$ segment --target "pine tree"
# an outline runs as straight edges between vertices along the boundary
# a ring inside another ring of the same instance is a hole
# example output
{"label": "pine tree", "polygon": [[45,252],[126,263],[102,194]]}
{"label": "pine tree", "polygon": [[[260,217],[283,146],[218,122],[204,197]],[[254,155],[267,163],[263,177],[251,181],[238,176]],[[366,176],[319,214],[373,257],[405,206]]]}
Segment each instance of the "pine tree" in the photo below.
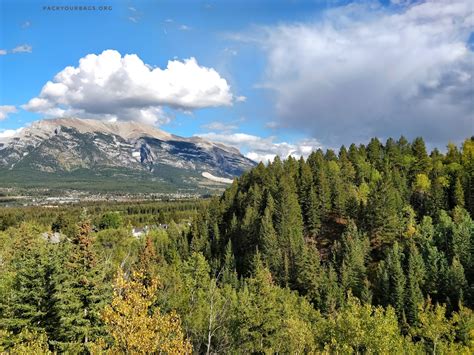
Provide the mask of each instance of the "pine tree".
{"label": "pine tree", "polygon": [[273,275],[278,278],[281,278],[283,270],[283,262],[280,248],[276,232],[273,225],[274,202],[271,194],[267,191],[266,202],[266,206],[263,215],[260,219],[259,232],[260,243],[259,244],[262,255],[262,259],[265,261]]}
{"label": "pine tree", "polygon": [[390,303],[394,308],[398,317],[401,321],[404,310],[405,298],[405,289],[406,281],[404,273],[401,265],[402,253],[399,246],[396,241],[388,254],[386,262],[387,272],[388,276],[389,288],[388,298]]}
{"label": "pine tree", "polygon": [[459,177],[456,177],[453,192],[453,202],[454,206],[464,207],[464,192],[461,181]]}
{"label": "pine tree", "polygon": [[458,257],[466,272],[466,276],[470,282],[474,281],[474,222],[467,211],[457,205],[452,212],[453,217],[452,234],[452,240],[453,254]]}
{"label": "pine tree", "polygon": [[47,272],[49,261],[47,255],[47,245],[42,241],[36,239],[36,236],[32,230],[22,227],[20,233],[24,234],[16,241],[18,246],[15,256],[12,261],[12,267],[16,272],[13,278],[11,288],[11,297],[7,302],[4,312],[1,316],[1,326],[16,334],[20,333],[23,329],[28,328],[33,331],[43,331],[46,326],[49,302],[48,299],[48,277]]}
{"label": "pine tree", "polygon": [[320,227],[320,218],[317,198],[314,186],[312,173],[308,164],[307,164],[302,157],[299,163],[298,195],[299,201],[301,207],[304,224],[306,233],[313,235],[318,234]]}
{"label": "pine tree", "polygon": [[385,177],[378,181],[375,186],[370,192],[367,203],[365,223],[370,234],[372,246],[376,248],[381,245],[392,242],[400,233],[400,218],[399,214],[400,204],[400,197],[397,193],[388,177]]}
{"label": "pine tree", "polygon": [[102,334],[100,311],[108,295],[102,280],[102,276],[97,264],[97,258],[93,249],[90,223],[87,217],[82,216],[78,227],[78,231],[72,241],[63,271],[56,276],[55,313],[58,320],[58,329],[55,338],[60,349],[64,351],[84,351],[90,341],[95,339]]}
{"label": "pine tree", "polygon": [[429,170],[430,166],[430,160],[427,153],[425,144],[423,138],[417,136],[411,145],[412,153],[415,159],[413,164],[411,173],[414,178],[418,174],[427,174]]}
{"label": "pine tree", "polygon": [[367,156],[369,160],[376,169],[381,169],[382,167],[383,153],[383,146],[380,141],[376,138],[372,138],[368,145],[367,146]]}
{"label": "pine tree", "polygon": [[320,256],[318,250],[310,245],[304,247],[302,257],[298,259],[295,287],[301,295],[307,296],[311,303],[316,305],[320,303],[319,289],[321,282],[321,273]]}
{"label": "pine tree", "polygon": [[415,245],[412,243],[408,249],[408,266],[406,282],[407,282],[406,290],[405,313],[409,324],[412,325],[416,324],[418,317],[418,309],[424,298],[421,289],[425,274],[424,263]]}
{"label": "pine tree", "polygon": [[317,308],[321,310],[322,312],[327,314],[331,314],[335,313],[336,309],[341,305],[344,295],[344,290],[341,290],[340,286],[339,286],[337,274],[334,269],[331,263],[329,266],[323,269],[320,290],[320,303]]}
{"label": "pine tree", "polygon": [[290,284],[295,282],[296,265],[297,258],[301,257],[301,253],[304,244],[303,233],[303,222],[300,208],[294,186],[288,178],[282,177],[279,182],[278,196],[276,200],[275,209],[276,222],[275,226],[282,251],[288,257]]}
{"label": "pine tree", "polygon": [[474,218],[474,136],[469,139],[465,140],[462,146],[462,165],[464,169],[466,177],[466,180],[464,188],[465,192],[465,204],[466,208],[472,217]]}
{"label": "pine tree", "polygon": [[342,237],[343,244],[342,247],[341,284],[344,290],[351,290],[353,295],[359,298],[361,298],[364,291],[365,283],[367,276],[366,272],[365,259],[368,253],[369,247],[368,240],[358,234],[357,228],[353,222],[350,223]]}
{"label": "pine tree", "polygon": [[461,304],[464,299],[465,291],[466,293],[467,283],[464,272],[464,269],[458,258],[459,257],[454,257],[447,274],[447,283],[446,287],[447,293],[447,300],[450,310],[457,310],[459,305]]}
{"label": "pine tree", "polygon": [[234,254],[231,240],[229,240],[227,244],[224,256],[222,271],[222,283],[231,285],[236,289],[238,285],[238,278],[236,270],[236,266]]}
{"label": "pine tree", "polygon": [[275,334],[280,326],[281,320],[278,310],[278,301],[276,291],[271,274],[264,265],[258,252],[254,257],[252,278],[248,279],[247,284],[239,293],[239,314],[236,326],[238,334],[237,337],[239,341],[239,350],[245,352],[268,352],[275,347]]}
{"label": "pine tree", "polygon": [[317,197],[319,214],[321,221],[328,217],[330,211],[331,205],[331,195],[330,186],[327,175],[326,169],[326,165],[323,153],[321,149],[319,149],[315,152],[311,153],[307,160],[307,164],[311,169],[313,179],[314,189]]}
{"label": "pine tree", "polygon": [[328,164],[328,173],[329,181],[331,181],[330,187],[331,199],[331,203],[332,211],[339,216],[345,216],[347,198],[348,196],[348,191],[344,189],[345,186],[342,178],[341,177],[341,173],[339,165],[334,161],[329,161]]}

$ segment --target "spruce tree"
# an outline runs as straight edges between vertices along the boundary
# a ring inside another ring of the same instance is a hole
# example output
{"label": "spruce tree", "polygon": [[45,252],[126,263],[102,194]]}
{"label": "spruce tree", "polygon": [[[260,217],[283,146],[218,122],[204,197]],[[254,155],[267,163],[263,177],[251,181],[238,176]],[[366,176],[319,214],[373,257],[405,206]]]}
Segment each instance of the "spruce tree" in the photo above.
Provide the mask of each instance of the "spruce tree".
{"label": "spruce tree", "polygon": [[455,206],[464,207],[464,191],[462,185],[460,177],[456,177],[454,185],[453,194],[453,205]]}
{"label": "spruce tree", "polygon": [[342,254],[341,277],[341,285],[344,290],[350,290],[354,296],[361,298],[364,291],[365,281],[367,278],[365,262],[366,257],[369,250],[369,244],[367,239],[360,235],[355,224],[351,221],[346,231],[342,237]]}
{"label": "spruce tree", "polygon": [[48,296],[48,272],[49,262],[47,252],[47,246],[44,241],[38,240],[36,235],[26,228],[22,228],[22,233],[26,234],[16,241],[19,249],[15,251],[15,256],[12,261],[12,266],[15,271],[11,286],[11,297],[7,301],[5,309],[1,317],[1,326],[16,334],[20,333],[25,328],[35,331],[42,331],[46,327],[49,303]]}
{"label": "spruce tree", "polygon": [[425,275],[425,270],[423,261],[415,245],[411,244],[408,249],[408,265],[406,282],[407,282],[406,290],[405,313],[407,320],[410,325],[416,324],[418,317],[418,309],[424,300],[423,295],[421,290]]}
{"label": "spruce tree", "polygon": [[429,170],[430,166],[430,159],[427,153],[425,144],[423,138],[417,136],[411,145],[412,153],[415,159],[412,167],[411,176],[414,177],[418,174],[427,174]]}
{"label": "spruce tree", "polygon": [[372,246],[376,248],[384,244],[392,242],[396,237],[400,235],[400,217],[399,213],[400,207],[400,197],[392,184],[389,176],[385,176],[375,184],[375,187],[370,192],[367,203],[365,222],[370,235]]}
{"label": "spruce tree", "polygon": [[291,179],[287,179],[286,177],[282,177],[279,182],[279,187],[275,207],[275,213],[276,219],[275,228],[282,251],[288,258],[288,267],[290,283],[294,283],[296,279],[296,265],[297,259],[301,257],[301,253],[304,245],[303,230],[303,223],[300,206],[298,202],[296,191]]}
{"label": "spruce tree", "polygon": [[238,285],[238,278],[236,270],[236,266],[234,254],[231,240],[229,240],[227,244],[224,256],[222,271],[222,283],[231,285],[236,289]]}
{"label": "spruce tree", "polygon": [[406,280],[401,263],[402,253],[399,246],[397,242],[395,242],[387,257],[386,264],[388,277],[389,287],[389,291],[388,298],[390,303],[394,308],[398,317],[400,321],[404,313],[405,295],[405,290]]}
{"label": "spruce tree", "polygon": [[58,327],[57,334],[58,348],[64,351],[84,351],[87,347],[88,343],[101,335],[103,330],[100,311],[108,295],[103,280],[103,276],[97,265],[97,258],[93,249],[90,220],[83,215],[78,225],[78,231],[72,240],[62,274],[57,275],[56,281],[55,308],[58,319]]}
{"label": "spruce tree", "polygon": [[273,225],[274,202],[271,194],[267,191],[266,204],[263,215],[260,219],[259,232],[258,231],[260,240],[259,245],[262,255],[263,260],[265,261],[273,275],[278,279],[282,279],[283,267],[282,252],[275,229]]}
{"label": "spruce tree", "polygon": [[299,165],[298,194],[299,202],[301,207],[304,224],[306,233],[313,235],[317,234],[319,231],[321,222],[319,212],[317,197],[315,190],[312,173],[308,164],[301,158]]}
{"label": "spruce tree", "polygon": [[446,284],[447,298],[447,302],[450,310],[458,310],[459,305],[464,301],[464,296],[466,292],[467,286],[467,282],[465,276],[464,269],[458,258],[459,257],[454,257],[450,266],[447,273]]}

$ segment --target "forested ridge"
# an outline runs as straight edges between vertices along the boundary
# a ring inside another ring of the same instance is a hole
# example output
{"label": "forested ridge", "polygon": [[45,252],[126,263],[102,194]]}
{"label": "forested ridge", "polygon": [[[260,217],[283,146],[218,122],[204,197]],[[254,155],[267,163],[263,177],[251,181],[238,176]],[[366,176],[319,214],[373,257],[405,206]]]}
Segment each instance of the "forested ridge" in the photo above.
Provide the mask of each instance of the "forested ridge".
{"label": "forested ridge", "polygon": [[[261,164],[237,179],[222,195],[207,202],[166,207],[162,205],[130,219],[125,208],[71,209],[64,212],[29,211],[30,215],[43,216],[35,220],[22,216],[23,209],[0,211],[4,231],[0,233],[0,351],[16,353],[250,353],[349,353],[470,354],[474,352],[474,252],[474,138],[466,139],[461,148],[449,143],[445,154],[435,149],[429,153],[421,137],[409,142],[403,137],[383,143],[374,138],[366,145],[341,147],[338,153],[331,150],[314,152],[306,159],[276,159],[267,165]],[[146,236],[131,237],[130,226],[157,223]],[[61,233],[60,242],[53,242],[42,234],[45,230]]]}

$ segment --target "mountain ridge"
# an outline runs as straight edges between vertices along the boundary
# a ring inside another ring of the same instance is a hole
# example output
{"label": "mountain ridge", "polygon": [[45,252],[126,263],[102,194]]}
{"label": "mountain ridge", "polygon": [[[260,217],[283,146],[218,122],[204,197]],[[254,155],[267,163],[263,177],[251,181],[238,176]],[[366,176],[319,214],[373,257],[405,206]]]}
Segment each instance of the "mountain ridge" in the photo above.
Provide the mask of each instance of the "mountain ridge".
{"label": "mountain ridge", "polygon": [[[172,185],[192,187],[202,185],[204,179],[202,173],[207,172],[215,176],[227,179],[238,176],[255,165],[253,161],[245,157],[235,148],[208,141],[200,137],[186,138],[171,134],[152,126],[131,121],[119,121],[113,122],[76,118],[58,118],[37,121],[22,130],[6,141],[0,144],[0,176],[26,175],[22,182],[34,184],[35,173],[50,174],[52,179],[56,180],[63,175],[68,175],[72,180],[75,173],[82,171],[81,180],[89,171],[90,183],[94,182],[94,176],[111,176],[111,183],[114,177],[136,179],[139,174],[139,181],[158,182],[167,182]],[[204,184],[210,184],[209,179]]]}

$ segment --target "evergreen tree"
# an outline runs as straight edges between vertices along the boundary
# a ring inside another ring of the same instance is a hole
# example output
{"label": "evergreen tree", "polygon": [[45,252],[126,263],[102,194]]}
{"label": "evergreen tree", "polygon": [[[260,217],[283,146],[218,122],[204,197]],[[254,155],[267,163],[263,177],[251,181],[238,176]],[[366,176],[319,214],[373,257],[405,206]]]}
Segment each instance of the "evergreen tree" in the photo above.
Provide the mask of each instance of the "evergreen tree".
{"label": "evergreen tree", "polygon": [[281,321],[277,309],[277,296],[273,285],[273,281],[269,270],[265,268],[258,252],[254,257],[253,268],[253,275],[239,294],[239,302],[241,306],[240,313],[237,321],[239,345],[240,351],[249,352],[265,352],[275,347],[274,340],[272,336],[277,330]]}
{"label": "evergreen tree", "polygon": [[377,170],[382,168],[383,152],[383,147],[380,141],[376,138],[372,138],[368,145],[367,146],[367,156],[369,160]]}
{"label": "evergreen tree", "polygon": [[366,286],[365,282],[367,278],[365,261],[369,248],[368,240],[358,234],[357,228],[353,222],[351,222],[342,237],[342,248],[341,285],[344,290],[351,290],[352,294],[361,299],[363,293]]}
{"label": "evergreen tree", "polygon": [[412,168],[412,176],[416,176],[418,174],[424,174],[428,173],[430,166],[430,160],[426,150],[426,147],[423,138],[417,136],[411,145],[412,153],[415,159]]}
{"label": "evergreen tree", "polygon": [[282,252],[287,255],[289,264],[289,270],[290,282],[294,283],[295,279],[296,267],[295,265],[302,252],[304,244],[303,233],[303,224],[301,212],[294,186],[289,179],[282,177],[279,182],[278,193],[275,206],[275,227]]}
{"label": "evergreen tree", "polygon": [[238,284],[238,279],[236,269],[236,265],[231,240],[229,240],[227,244],[226,249],[224,256],[223,266],[222,271],[222,283],[225,284],[231,285],[236,288]]}
{"label": "evergreen tree", "polygon": [[1,321],[1,326],[16,334],[20,333],[23,329],[28,328],[33,331],[42,331],[46,326],[49,303],[48,298],[48,276],[47,271],[48,267],[47,246],[43,241],[35,239],[31,230],[22,227],[23,237],[15,242],[19,247],[12,261],[12,267],[16,271],[13,278],[11,288],[11,298],[7,302],[4,312],[2,312]]}
{"label": "evergreen tree", "polygon": [[405,290],[406,280],[401,263],[402,259],[402,253],[399,246],[396,241],[388,254],[386,261],[386,265],[388,277],[388,296],[389,302],[394,308],[399,320],[401,320],[403,315],[404,310],[405,298]]}
{"label": "evergreen tree", "polygon": [[410,325],[416,324],[418,317],[418,309],[424,298],[421,290],[423,283],[425,272],[423,260],[415,245],[411,244],[408,249],[408,266],[406,282],[407,282],[406,289],[405,312],[407,320]]}
{"label": "evergreen tree", "polygon": [[454,206],[464,207],[464,193],[461,181],[459,177],[456,177],[453,191],[453,198]]}
{"label": "evergreen tree", "polygon": [[330,265],[323,269],[320,290],[320,303],[318,307],[323,313],[330,314],[334,313],[336,310],[342,303],[344,292],[341,288],[338,283],[338,277],[332,265]]}
{"label": "evergreen tree", "polygon": [[64,351],[84,351],[88,343],[101,335],[101,322],[100,311],[107,296],[106,290],[102,282],[103,277],[97,265],[97,258],[93,249],[91,233],[91,226],[89,221],[84,215],[78,226],[78,231],[74,238],[62,273],[56,276],[55,312],[58,319],[58,328],[56,338],[60,349]]}
{"label": "evergreen tree", "polygon": [[379,180],[369,194],[366,211],[366,217],[365,219],[367,228],[370,234],[372,247],[377,247],[383,244],[392,242],[399,234],[400,230],[400,221],[399,212],[400,198],[391,183],[388,177],[384,177],[383,179]]}
{"label": "evergreen tree", "polygon": [[263,215],[260,220],[259,233],[261,241],[259,244],[262,253],[262,257],[275,277],[282,278],[283,268],[282,251],[280,247],[276,232],[273,225],[274,202],[271,194],[267,191],[266,202],[266,206]]}
{"label": "evergreen tree", "polygon": [[454,256],[452,263],[449,268],[446,279],[447,283],[446,287],[447,293],[447,300],[450,310],[457,310],[460,303],[462,303],[466,291],[467,283],[464,272],[464,269],[458,258]]}
{"label": "evergreen tree", "polygon": [[320,219],[317,196],[315,191],[312,173],[310,167],[302,158],[299,163],[299,170],[298,189],[299,203],[301,207],[304,224],[306,233],[313,235],[317,234],[319,231],[321,222]]}

